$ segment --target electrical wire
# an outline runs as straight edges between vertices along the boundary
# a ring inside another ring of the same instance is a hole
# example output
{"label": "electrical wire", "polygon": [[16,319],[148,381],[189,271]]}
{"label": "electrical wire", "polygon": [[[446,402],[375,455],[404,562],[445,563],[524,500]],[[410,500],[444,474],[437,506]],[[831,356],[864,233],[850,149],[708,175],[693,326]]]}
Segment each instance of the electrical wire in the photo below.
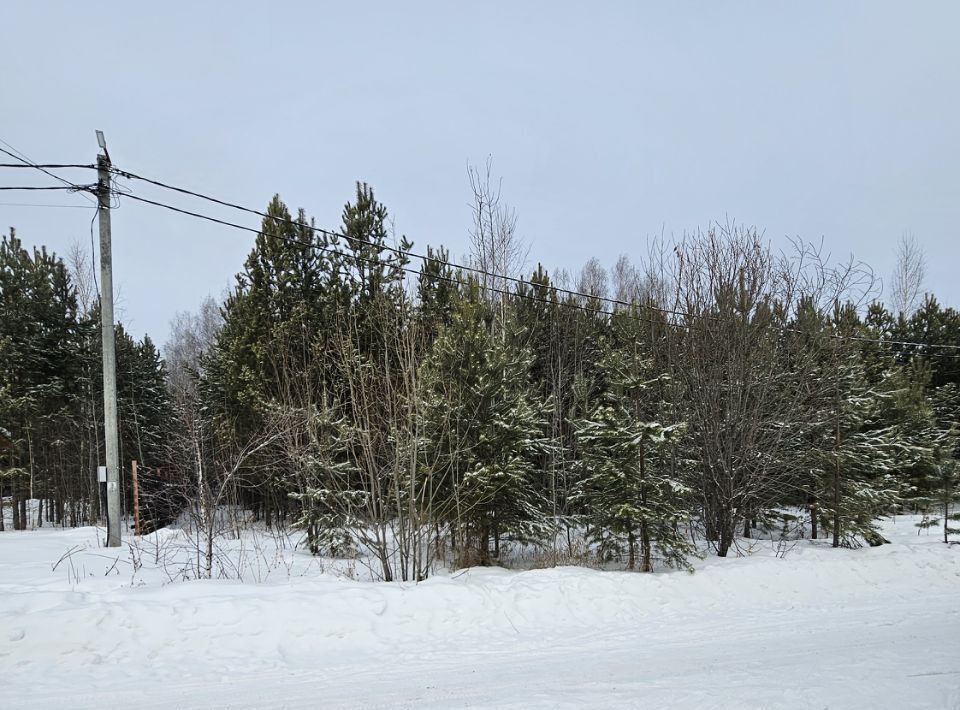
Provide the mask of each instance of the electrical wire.
{"label": "electrical wire", "polygon": [[[93,225],[99,213],[100,206],[99,200],[91,197],[87,192],[99,193],[99,185],[87,186],[80,186],[50,171],[50,169],[65,168],[74,168],[95,169],[96,165],[66,164],[39,164],[33,161],[26,155],[4,140],[0,139],[1,143],[9,149],[0,148],[1,152],[21,162],[17,164],[2,164],[0,167],[19,168],[34,168],[62,183],[66,188],[78,193],[93,204],[93,207],[86,209],[96,209],[90,223],[91,253],[91,272],[96,291],[99,292],[95,265],[96,259],[95,243],[93,231]],[[119,198],[117,198],[117,206],[119,206]]]}
{"label": "electrical wire", "polygon": [[5,202],[0,202],[0,207],[16,207],[39,208],[66,208],[90,210],[96,210],[95,206],[77,205],[56,204],[46,203],[27,203]]}
{"label": "electrical wire", "polygon": [[[416,258],[425,262],[429,260],[452,269],[463,271],[529,287],[546,288],[559,294],[586,299],[598,300],[615,305],[628,308],[635,305],[627,301],[584,293],[552,285],[537,284],[521,278],[500,274],[496,274],[479,268],[442,259],[384,244],[378,244],[356,237],[352,237],[343,233],[300,223],[292,220],[269,215],[261,211],[173,185],[115,168],[112,170],[124,177],[142,181],[156,186],[261,217],[301,228],[306,228],[316,233],[335,238],[341,238],[347,241],[382,248],[399,256]],[[684,317],[696,317],[687,313],[665,309],[650,305],[652,309],[667,314]]]}
{"label": "electrical wire", "polygon": [[[261,230],[139,196],[129,192],[123,197],[192,217],[257,235],[262,234]],[[596,315],[611,317],[612,312],[568,300],[550,300],[531,293],[521,293],[487,286],[488,291],[504,296],[532,301],[552,306],[557,305],[576,309]],[[924,349],[937,348],[960,350],[960,346],[928,344],[912,341],[897,341],[829,333],[831,339],[888,345],[907,346]],[[643,323],[695,330],[700,329],[691,323],[644,318],[635,312],[621,310],[622,315]],[[309,242],[280,235],[275,235],[281,240],[291,244],[335,254],[344,254],[340,250],[314,242]],[[921,355],[925,357],[960,357],[960,352],[939,353],[923,352],[894,352],[893,355]],[[438,274],[433,274],[426,277],[457,285],[462,284],[462,280]],[[419,276],[423,276],[421,271],[401,265],[387,263],[388,267]],[[385,263],[366,257],[350,255],[359,261],[379,265]],[[804,334],[801,330],[793,328],[783,328],[782,332]],[[312,228],[307,224],[290,220],[291,224],[304,228]],[[529,286],[544,288],[551,287],[524,281]],[[618,303],[624,303],[613,299],[596,298],[596,300]],[[481,273],[495,277],[499,275],[481,271]],[[401,250],[393,250],[401,255],[406,254]],[[421,257],[425,262],[428,257]],[[358,239],[362,243],[370,243]],[[632,307],[637,304],[627,304]]]}
{"label": "electrical wire", "polygon": [[96,252],[93,225],[100,213],[99,205],[95,208],[95,211],[90,222],[91,261],[90,266],[91,273],[95,289],[95,293],[99,294],[100,290],[97,277],[96,260]]}
{"label": "electrical wire", "polygon": [[[124,197],[182,214],[251,233],[261,235],[260,230],[152,200],[128,192]],[[560,305],[572,307],[595,314],[610,316],[611,312],[565,301],[552,301],[529,294],[522,295],[493,287],[488,287],[489,291],[505,296],[522,298],[539,302],[549,305]],[[340,250],[312,242],[307,242],[287,237],[280,236],[281,241],[334,254],[344,254]],[[463,282],[455,278],[435,274],[428,277],[460,286]],[[392,268],[418,276],[422,273],[415,269],[396,264],[385,264]],[[356,260],[377,265],[384,265],[381,261],[357,255],[352,255]],[[642,322],[689,327],[684,324],[675,324],[636,317]],[[309,224],[295,223],[299,226],[309,228]]]}
{"label": "electrical wire", "polygon": [[[75,184],[51,172],[44,166],[36,163],[23,153],[12,146],[11,144],[0,138],[0,142],[10,150],[0,148],[1,152],[31,167],[36,169],[66,185],[77,187]],[[96,201],[88,195],[81,193],[86,199],[96,204]]]}
{"label": "electrical wire", "polygon": [[[631,308],[636,304],[627,301],[585,293],[552,285],[538,284],[521,278],[495,273],[475,267],[355,237],[289,219],[269,215],[261,211],[113,167],[110,172],[114,175],[137,180],[226,207],[335,238],[341,238],[351,243],[378,247],[402,258],[416,258],[425,263],[432,261],[448,268],[534,289],[546,289],[559,295],[610,304],[616,307]],[[0,151],[24,162],[16,164],[0,164],[2,168],[34,168],[62,182],[64,186],[0,186],[2,191],[41,191],[64,190],[81,193],[85,198],[90,199],[86,193],[96,192],[98,185],[78,185],[52,173],[47,169],[91,169],[97,166],[80,164],[35,164],[8,143],[0,139],[14,153],[0,147]],[[204,220],[260,235],[258,230],[135,195],[112,179],[110,194],[114,200],[113,209],[119,208],[122,196]],[[850,335],[830,334],[831,338],[859,342],[906,347],[946,349],[960,351],[960,345],[922,343],[911,341],[889,340]],[[568,301],[553,301],[530,294],[524,294],[488,286],[489,291],[506,296],[524,298],[550,305],[560,304],[577,308],[586,312],[608,316],[612,312]],[[700,317],[690,313],[646,304],[650,309],[670,316],[688,319]],[[333,253],[343,253],[316,243],[281,237],[288,242]],[[689,322],[655,321],[639,318],[644,322],[666,324],[679,327],[692,327]],[[392,263],[392,268],[419,275],[420,271]],[[459,284],[460,280],[436,274],[430,278]],[[91,220],[91,249],[95,247]],[[12,203],[8,203],[12,206],[42,206]],[[360,261],[374,261],[354,255]],[[801,332],[787,327],[786,332]],[[60,204],[59,207],[80,207]]]}
{"label": "electrical wire", "polygon": [[96,185],[84,185],[62,186],[0,186],[0,190],[5,191],[58,191],[81,192],[92,192],[96,187]]}
{"label": "electrical wire", "polygon": [[[635,304],[622,300],[588,294],[552,285],[535,284],[527,280],[502,274],[496,274],[482,269],[395,247],[385,244],[377,244],[338,232],[268,215],[261,211],[116,168],[111,168],[111,172],[126,178],[139,180],[166,189],[272,220],[311,230],[316,233],[382,248],[404,258],[416,258],[425,263],[429,260],[450,268],[532,288],[546,288],[558,294],[612,304],[616,306],[630,308]],[[47,168],[94,168],[94,165],[72,164],[56,164],[42,165],[34,163],[8,143],[0,139],[13,153],[0,147],[2,152],[24,162],[24,164],[0,164],[0,167],[24,168],[29,167],[36,168],[65,184],[67,188],[80,193],[89,200],[88,192],[93,192],[96,186],[80,186],[48,171]],[[858,342],[914,347],[960,350],[960,345],[928,344],[909,341],[887,340],[848,335],[831,334],[831,337]],[[259,233],[255,230],[204,215],[183,210],[135,196],[129,192],[128,197],[217,223]],[[649,308],[668,315],[690,319],[697,316],[686,312],[663,308],[648,303]],[[0,187],[0,190],[53,190],[66,188],[46,187]],[[111,193],[119,206],[119,195],[124,193],[113,179]],[[515,293],[489,287],[492,292],[508,295],[519,295]],[[610,315],[606,310],[586,308],[590,311]],[[398,267],[412,273],[420,273],[410,269]],[[451,280],[437,274],[436,278]],[[312,247],[322,247],[313,243]],[[543,299],[547,303],[554,303]]]}
{"label": "electrical wire", "polygon": [[[0,168],[27,169],[38,169],[42,170],[51,169],[95,169],[96,165],[86,164],[46,164],[22,163],[0,163]],[[2,151],[9,155],[11,154],[8,151]],[[58,177],[54,175],[53,177]]]}
{"label": "electrical wire", "polygon": [[[627,301],[588,294],[552,285],[536,284],[525,279],[494,273],[474,267],[386,245],[382,245],[335,231],[321,228],[292,220],[269,215],[261,211],[170,184],[113,167],[112,171],[126,178],[137,180],[159,187],[264,218],[306,229],[330,237],[341,238],[351,242],[380,247],[399,256],[417,258],[423,262],[432,261],[446,267],[532,288],[545,288],[558,294],[579,298],[598,301],[625,308],[630,308],[636,305]],[[885,340],[851,335],[831,334],[830,338],[886,345],[911,346],[955,350],[960,351],[960,345],[928,344],[907,341]],[[645,304],[649,309],[671,316],[689,319],[698,318],[715,318],[708,315],[700,316],[686,312]],[[515,293],[489,288],[495,292],[516,295]],[[789,332],[801,333],[801,331],[787,328]],[[609,314],[609,312],[597,309],[596,312]],[[229,226],[237,226],[227,222],[219,221]],[[189,212],[193,216],[207,217]]]}

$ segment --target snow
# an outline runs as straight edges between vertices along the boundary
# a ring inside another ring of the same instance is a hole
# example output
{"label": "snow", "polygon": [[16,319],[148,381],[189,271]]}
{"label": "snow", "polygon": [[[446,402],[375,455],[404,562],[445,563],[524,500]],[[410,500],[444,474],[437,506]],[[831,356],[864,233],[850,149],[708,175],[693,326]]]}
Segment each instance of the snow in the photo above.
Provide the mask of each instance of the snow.
{"label": "snow", "polygon": [[795,708],[960,708],[960,546],[940,543],[936,534],[918,533],[911,516],[884,524],[883,532],[894,544],[856,550],[832,550],[826,542],[801,541],[781,558],[774,542],[757,543],[745,556],[699,561],[695,572],[626,573],[571,567],[523,571],[473,569],[436,576],[419,585],[360,581],[324,568],[303,552],[251,543],[263,565],[242,581],[171,581],[149,546],[171,532],[145,538],[139,550],[99,548],[95,528],[0,533],[0,706],[181,708],[564,707]]}

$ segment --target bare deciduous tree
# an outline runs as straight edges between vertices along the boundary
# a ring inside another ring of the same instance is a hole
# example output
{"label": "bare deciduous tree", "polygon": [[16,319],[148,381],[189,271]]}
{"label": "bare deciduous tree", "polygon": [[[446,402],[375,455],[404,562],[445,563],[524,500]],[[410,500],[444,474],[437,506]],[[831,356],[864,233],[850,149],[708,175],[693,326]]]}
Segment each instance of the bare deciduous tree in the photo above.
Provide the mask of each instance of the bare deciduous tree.
{"label": "bare deciduous tree", "polygon": [[516,234],[517,213],[502,200],[502,180],[494,180],[492,173],[492,158],[488,158],[483,171],[473,166],[468,166],[468,174],[473,200],[471,207],[473,224],[469,234],[471,249],[469,260],[471,266],[484,272],[480,277],[480,284],[486,297],[493,303],[500,301],[500,320],[503,320],[505,297],[502,293],[510,290],[511,282],[503,277],[520,277],[529,253],[529,245]]}
{"label": "bare deciduous tree", "polygon": [[594,257],[588,260],[581,270],[578,278],[577,287],[577,291],[598,299],[603,299],[607,297],[608,293],[608,276],[607,271],[603,266],[598,259]]}
{"label": "bare deciduous tree", "polygon": [[422,399],[421,362],[425,347],[423,334],[413,319],[402,323],[392,303],[386,300],[370,303],[369,315],[382,339],[382,347],[363,353],[362,336],[354,321],[333,342],[327,355],[332,359],[342,392],[334,394],[323,385],[320,393],[314,393],[302,378],[285,389],[278,420],[287,457],[296,472],[298,490],[292,496],[301,502],[300,526],[307,530],[307,541],[312,552],[339,555],[349,551],[374,558],[373,576],[384,580],[421,581],[429,575],[440,534],[434,507],[437,464],[423,451],[420,428]]}
{"label": "bare deciduous tree", "polygon": [[92,256],[76,241],[71,244],[66,261],[70,274],[71,280],[76,290],[78,306],[82,313],[87,313],[97,300],[98,292],[94,279],[94,266],[92,262]]}
{"label": "bare deciduous tree", "polygon": [[691,484],[700,493],[705,532],[723,557],[735,543],[737,527],[789,496],[797,483],[788,433],[804,428],[812,415],[812,404],[831,384],[829,380],[815,377],[819,353],[793,334],[792,319],[801,303],[822,313],[836,303],[857,301],[869,292],[870,281],[856,263],[830,269],[815,249],[799,244],[797,254],[774,254],[756,231],[728,224],[688,237],[676,247],[672,278],[677,296],[676,309],[684,314],[672,331],[671,377],[684,388],[684,404],[699,468]]}
{"label": "bare deciduous tree", "polygon": [[926,257],[922,247],[914,235],[910,232],[903,232],[898,243],[897,261],[891,280],[890,305],[895,315],[902,314],[907,317],[915,310],[923,290],[926,271]]}
{"label": "bare deciduous tree", "polygon": [[198,536],[197,553],[198,558],[197,571],[208,578],[212,576],[213,544],[216,531],[217,507],[232,488],[238,471],[247,460],[277,438],[276,431],[260,440],[247,442],[235,452],[216,445],[205,420],[200,386],[203,357],[213,345],[222,323],[222,318],[218,304],[209,296],[201,305],[198,313],[181,312],[176,315],[171,325],[171,334],[164,348],[168,372],[167,386],[177,424],[177,435],[170,443],[170,460],[176,470],[168,472],[157,495],[164,498],[152,502],[158,507],[188,510],[192,515]]}
{"label": "bare deciduous tree", "polygon": [[614,296],[616,300],[630,303],[638,300],[641,283],[640,275],[627,254],[620,254],[611,272]]}

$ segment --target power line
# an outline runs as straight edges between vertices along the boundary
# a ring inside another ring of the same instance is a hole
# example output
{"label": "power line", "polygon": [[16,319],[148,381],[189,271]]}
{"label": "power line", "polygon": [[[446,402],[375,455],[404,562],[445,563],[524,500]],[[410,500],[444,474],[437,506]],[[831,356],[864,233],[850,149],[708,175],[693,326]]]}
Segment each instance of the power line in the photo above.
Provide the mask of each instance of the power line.
{"label": "power line", "polygon": [[[46,164],[22,163],[0,163],[0,168],[27,169],[38,169],[42,170],[49,169],[95,169],[96,165],[86,164]],[[11,154],[8,151],[2,151],[9,155]],[[54,175],[58,180],[60,178]]]}
{"label": "power line", "polygon": [[97,209],[93,206],[77,205],[56,204],[46,203],[27,203],[5,202],[0,202],[0,206],[5,207],[16,207],[39,208],[66,208],[90,210]]}
{"label": "power line", "polygon": [[[19,168],[31,168],[36,169],[63,184],[66,188],[70,188],[92,203],[93,207],[88,209],[98,210],[98,202],[88,194],[90,187],[82,187],[50,171],[50,169],[61,168],[95,168],[95,165],[67,164],[39,164],[33,161],[25,154],[0,137],[0,142],[10,150],[0,148],[1,152],[21,162],[16,164],[3,164],[2,167]],[[96,255],[93,237],[93,224],[97,217],[99,211],[95,211],[90,223],[91,243],[91,270],[95,287],[99,293],[95,266]],[[69,207],[83,208],[83,206],[77,205]]]}
{"label": "power line", "polygon": [[[262,234],[261,230],[146,198],[126,192],[125,197],[185,215],[257,235]],[[510,297],[537,302],[548,305],[558,305],[572,308],[596,315],[611,316],[612,312],[567,300],[550,300],[531,293],[520,293],[487,286],[491,292]],[[908,346],[920,348],[939,348],[960,350],[960,346],[931,344],[909,341],[897,341],[836,334],[827,334],[833,339],[889,345]],[[640,322],[695,330],[699,328],[693,324],[645,318],[634,312],[622,312],[624,316]],[[308,242],[277,234],[279,239],[288,243],[333,254],[344,254],[340,250],[314,242]],[[426,277],[457,285],[463,284],[461,280],[439,274],[433,274]],[[398,264],[388,264],[392,268],[421,277],[423,272]],[[960,357],[960,353],[937,353],[921,352],[924,357]],[[356,260],[382,266],[380,261],[358,255],[352,255]],[[784,328],[781,332],[804,334],[800,329]],[[294,226],[311,229],[310,225],[289,220]],[[522,281],[525,285],[544,288],[552,287]],[[618,303],[623,303],[614,299],[597,298],[597,300]],[[406,254],[401,250],[390,250],[401,255]],[[494,277],[498,275],[480,271]],[[430,257],[419,257],[425,261]],[[627,304],[632,308],[638,304]],[[326,230],[316,230],[326,234]],[[660,312],[664,309],[652,308]],[[370,243],[358,239],[362,243]]]}
{"label": "power line", "polygon": [[1,138],[0,142],[10,150],[0,148],[1,152],[19,161],[24,164],[3,164],[3,167],[30,167],[36,169],[69,187],[74,188],[85,199],[92,203],[95,211],[90,223],[91,245],[91,270],[95,287],[99,293],[95,265],[96,259],[96,254],[93,236],[93,224],[97,217],[99,208],[98,201],[91,197],[86,190],[64,178],[49,171],[58,167],[69,168],[93,168],[97,166],[91,165],[70,164],[54,165],[50,164],[42,165],[35,162],[23,153]]}
{"label": "power line", "polygon": [[[51,172],[44,166],[40,165],[33,161],[22,152],[13,147],[11,144],[0,138],[0,142],[10,150],[0,148],[1,152],[25,164],[38,170],[64,184],[74,187],[78,187],[77,185]],[[88,195],[81,193],[86,199],[96,205],[96,201]]]}
{"label": "power line", "polygon": [[[450,268],[505,281],[531,288],[545,288],[557,293],[572,297],[598,301],[625,308],[631,308],[637,304],[617,299],[588,294],[552,285],[536,284],[525,279],[490,272],[479,268],[457,263],[384,244],[380,245],[357,237],[352,237],[337,231],[317,227],[289,219],[273,216],[261,211],[133,173],[115,168],[115,173],[124,177],[140,181],[226,207],[312,231],[330,237],[342,238],[350,242],[380,247],[399,256],[417,258],[425,263],[429,260]],[[884,340],[866,337],[831,334],[830,338],[861,342],[869,342],[886,345],[912,346],[955,350],[960,351],[960,345],[937,345],[903,341]],[[718,319],[707,314],[699,315],[649,304],[644,305],[650,309],[671,316],[691,319],[695,318]],[[513,295],[517,294],[489,287],[491,291]],[[802,334],[799,330],[787,328],[787,331]],[[609,314],[606,310],[595,311]]]}
{"label": "power line", "polygon": [[[446,267],[533,289],[544,288],[558,294],[632,309],[636,304],[627,301],[584,293],[548,284],[538,284],[521,278],[495,273],[475,267],[371,241],[289,219],[269,215],[261,211],[116,168],[112,168],[114,174],[137,180],[226,207],[335,238],[341,238],[349,242],[378,247],[403,258],[416,258],[425,263],[431,261]],[[48,168],[92,168],[96,166],[80,164],[36,164],[8,143],[0,139],[14,153],[0,147],[0,151],[23,162],[16,164],[0,164],[0,167],[21,168],[35,168],[61,182],[64,186],[0,186],[0,190],[13,191],[67,190],[81,193],[85,198],[90,199],[86,193],[95,191],[96,185],[78,185],[48,171]],[[127,196],[135,200],[215,223],[260,235],[258,230],[137,196],[123,193],[114,185],[114,194]],[[833,339],[907,347],[945,349],[960,351],[960,345],[930,344],[911,341],[889,340],[850,335],[830,334]],[[609,311],[566,301],[552,301],[529,294],[521,294],[490,286],[484,287],[491,292],[507,296],[524,298],[552,305],[556,303],[574,307],[587,312],[609,316]],[[667,315],[689,319],[697,317],[716,318],[707,314],[700,316],[681,311],[664,308],[651,304],[644,304],[650,309]],[[308,243],[282,236],[288,242],[333,253],[341,252],[312,242]],[[651,323],[659,322],[678,327],[693,327],[690,323],[639,319]],[[431,277],[456,284],[459,280],[436,274]],[[393,268],[419,275],[419,271],[394,264]],[[798,329],[786,328],[784,332],[802,333]],[[353,256],[360,261],[374,262],[358,255]]]}
{"label": "power line", "polygon": [[79,192],[92,191],[94,186],[88,185],[86,186],[0,186],[0,191],[60,191]]}
{"label": "power line", "polygon": [[[280,217],[272,216],[258,210],[146,177],[113,167],[114,174],[134,180],[138,180],[169,190],[268,219],[313,231],[317,233],[384,249],[402,257],[413,257],[425,263],[430,260],[450,268],[533,288],[547,288],[556,293],[629,308],[635,305],[627,301],[584,293],[548,284],[535,284],[525,279],[499,274],[432,256],[377,243],[331,230]],[[29,167],[38,169],[81,193],[91,191],[91,186],[79,186],[47,171],[46,168],[93,168],[93,165],[70,164],[41,165],[31,162],[24,154],[16,155],[0,147],[0,151],[25,162],[25,164],[0,164],[0,167],[24,168]],[[893,345],[960,350],[960,345],[931,345],[915,342],[840,335],[835,334],[830,337],[853,341]],[[217,223],[259,233],[259,231],[214,218],[145,199],[131,194],[126,196],[151,204]],[[689,313],[646,304],[650,309],[669,315],[686,318],[700,317]],[[0,187],[0,190],[53,190],[59,188],[51,187]],[[488,287],[491,292],[509,295],[520,295],[492,287]],[[1,142],[15,152],[20,152],[1,138]],[[601,309],[589,309],[595,312],[609,314]],[[405,268],[409,273],[420,273]]]}
{"label": "power line", "polygon": [[95,289],[95,293],[99,294],[100,290],[98,281],[96,264],[97,258],[93,227],[96,220],[99,214],[99,207],[89,208],[95,211],[94,212],[91,218],[89,229],[90,233],[91,258],[90,269]]}
{"label": "power line", "polygon": [[[552,285],[537,284],[521,278],[500,274],[496,274],[482,269],[395,247],[385,244],[380,245],[358,237],[352,237],[343,233],[301,223],[294,220],[269,215],[261,211],[173,185],[115,168],[114,172],[123,177],[142,181],[156,186],[261,217],[301,228],[306,228],[316,233],[330,237],[341,238],[350,242],[380,247],[399,256],[416,258],[425,261],[430,260],[447,267],[529,287],[547,288],[560,294],[581,298],[598,300],[622,307],[630,307],[635,305],[627,301],[592,295]],[[651,305],[652,309],[666,314],[687,317],[695,317],[690,314],[666,309]]]}
{"label": "power line", "polygon": [[[330,237],[341,238],[349,242],[379,247],[404,258],[418,258],[424,263],[431,261],[453,269],[516,284],[533,289],[544,288],[558,294],[630,308],[637,304],[621,300],[584,293],[548,284],[537,284],[527,280],[502,274],[387,245],[373,242],[289,219],[269,215],[261,211],[115,168],[111,171],[123,177],[139,180],[156,186],[278,222],[284,223]],[[63,183],[63,186],[0,186],[1,191],[45,191],[66,190],[83,194],[94,191],[96,185],[78,185],[48,171],[47,168],[92,168],[96,166],[77,164],[37,164],[0,147],[0,151],[25,162],[18,164],[0,164],[1,167],[38,169]],[[831,338],[859,342],[908,347],[960,350],[960,345],[928,344],[910,341],[888,340],[849,335],[830,334]],[[255,229],[126,193],[130,198],[211,222],[257,234],[262,233]],[[529,294],[521,294],[487,285],[487,290],[501,295],[523,298],[551,305],[556,303],[577,308],[586,312],[610,316],[609,311],[567,301],[552,301]],[[664,314],[689,319],[698,317],[686,312],[668,309],[645,303],[648,308]],[[281,237],[289,242],[333,253],[342,253],[319,244]],[[662,323],[677,327],[692,327],[691,323],[681,323],[637,318],[643,322]],[[393,268],[419,275],[419,271],[394,264]],[[453,283],[461,283],[457,280],[437,274],[433,278]],[[353,256],[361,261],[374,262],[358,255]],[[0,139],[2,143],[18,153],[12,146]],[[787,327],[786,332],[802,332]],[[116,189],[115,194],[125,194]],[[81,207],[62,205],[58,207]]]}
{"label": "power line", "polygon": [[[261,230],[256,229],[224,220],[127,193],[124,197],[182,214],[251,233],[261,235]],[[522,295],[493,287],[487,287],[490,291],[506,296],[517,297],[540,302],[549,305],[560,305],[572,307],[595,314],[610,316],[610,312],[566,301],[552,301],[529,294]],[[344,254],[339,250],[313,242],[307,242],[288,237],[280,236],[281,241],[334,254]],[[461,280],[437,274],[427,277],[458,285],[462,284]],[[389,264],[390,267],[418,276],[422,273],[415,269],[396,264]],[[353,255],[354,259],[376,265],[383,265],[380,261],[358,255]],[[662,322],[636,317],[639,321],[655,324]],[[685,327],[690,327],[683,324],[672,324],[665,321],[661,324]],[[310,228],[307,224],[290,222],[298,226]]]}

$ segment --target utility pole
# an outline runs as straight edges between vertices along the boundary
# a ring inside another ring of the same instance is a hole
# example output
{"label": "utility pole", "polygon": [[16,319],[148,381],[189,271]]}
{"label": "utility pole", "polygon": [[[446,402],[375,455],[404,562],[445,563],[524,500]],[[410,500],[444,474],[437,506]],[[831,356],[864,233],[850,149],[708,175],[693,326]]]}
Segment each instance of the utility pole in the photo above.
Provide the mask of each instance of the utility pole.
{"label": "utility pole", "polygon": [[110,172],[111,163],[102,131],[97,131],[97,141],[102,152],[97,156],[98,185],[97,189],[99,226],[101,289],[100,295],[102,339],[105,440],[106,451],[108,547],[119,547],[121,543],[120,508],[118,420],[116,385],[116,364],[112,272],[112,259],[110,209]]}

